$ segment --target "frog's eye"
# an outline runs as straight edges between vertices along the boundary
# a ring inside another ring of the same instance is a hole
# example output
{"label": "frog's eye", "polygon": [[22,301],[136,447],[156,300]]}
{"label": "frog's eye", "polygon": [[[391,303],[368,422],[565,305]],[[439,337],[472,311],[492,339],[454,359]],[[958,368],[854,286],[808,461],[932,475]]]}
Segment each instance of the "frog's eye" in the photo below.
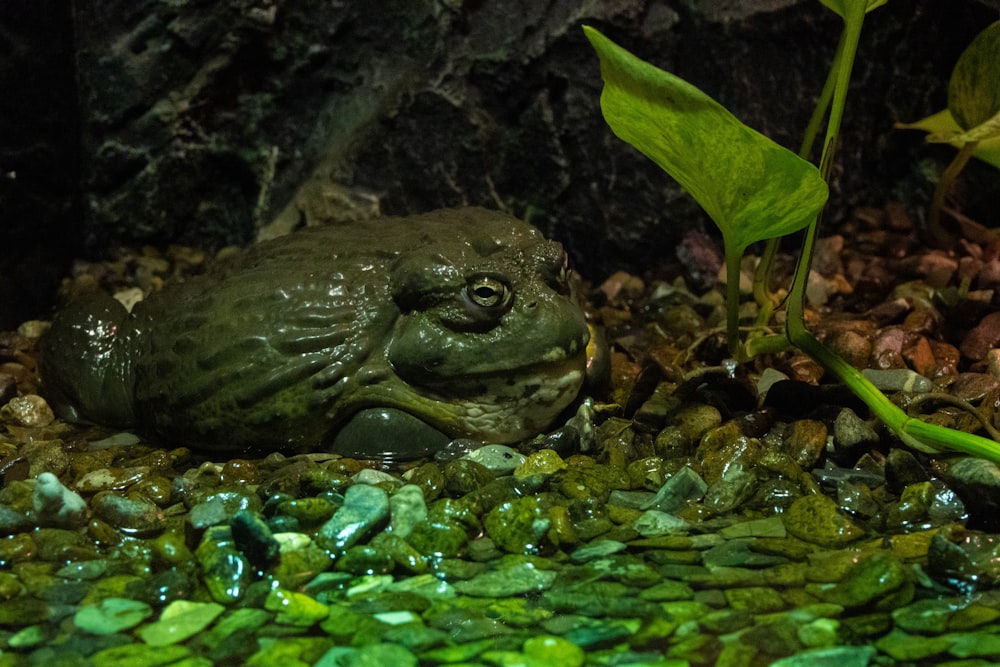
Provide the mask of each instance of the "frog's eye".
{"label": "frog's eye", "polygon": [[510,286],[503,281],[493,276],[474,276],[466,286],[465,295],[469,303],[479,307],[492,310],[506,308],[510,303],[513,295]]}

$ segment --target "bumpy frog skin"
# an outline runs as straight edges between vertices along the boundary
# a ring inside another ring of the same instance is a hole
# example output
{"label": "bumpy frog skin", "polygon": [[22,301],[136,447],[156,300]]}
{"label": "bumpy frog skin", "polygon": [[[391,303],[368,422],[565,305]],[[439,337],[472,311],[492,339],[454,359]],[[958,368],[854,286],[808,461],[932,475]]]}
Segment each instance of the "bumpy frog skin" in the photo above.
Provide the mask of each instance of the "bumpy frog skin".
{"label": "bumpy frog skin", "polygon": [[394,446],[383,437],[396,434],[414,448],[459,437],[499,443],[512,443],[543,431],[573,401],[583,383],[589,334],[582,314],[570,292],[563,249],[531,226],[507,215],[480,209],[458,209],[350,225],[312,228],[258,245],[207,274],[160,290],[138,304],[130,314],[108,295],[78,300],[57,314],[41,345],[40,365],[43,385],[51,401],[69,418],[137,430],[173,444],[212,450],[309,450],[377,454]]}

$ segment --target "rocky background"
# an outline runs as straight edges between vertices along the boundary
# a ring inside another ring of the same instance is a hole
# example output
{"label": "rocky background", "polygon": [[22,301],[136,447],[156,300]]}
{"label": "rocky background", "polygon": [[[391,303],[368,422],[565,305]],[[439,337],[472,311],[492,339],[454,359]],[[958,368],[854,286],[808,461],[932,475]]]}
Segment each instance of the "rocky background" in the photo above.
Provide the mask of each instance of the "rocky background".
{"label": "rocky background", "polygon": [[[278,234],[303,224],[383,213],[400,214],[468,203],[506,209],[533,222],[568,245],[580,271],[596,280],[619,268],[640,271],[674,258],[680,235],[705,223],[702,213],[658,168],[610,134],[599,113],[599,64],[578,26],[591,23],[635,53],[699,85],[753,126],[794,149],[820,87],[840,29],[839,19],[812,0],[523,0],[468,2],[453,0],[226,0],[218,2],[149,0],[6,0],[0,8],[0,82],[7,93],[0,114],[0,329],[48,313],[54,288],[73,256],[103,257],[119,246],[185,244],[212,249]],[[950,148],[926,146],[919,134],[892,130],[894,120],[914,120],[944,107],[946,79],[959,53],[997,14],[995,6],[976,0],[894,0],[870,15],[859,56],[831,215],[835,222],[855,206],[899,198],[919,220],[934,176],[950,157]],[[995,171],[974,163],[958,189],[966,214],[991,227],[999,224],[994,206],[1000,187]]]}

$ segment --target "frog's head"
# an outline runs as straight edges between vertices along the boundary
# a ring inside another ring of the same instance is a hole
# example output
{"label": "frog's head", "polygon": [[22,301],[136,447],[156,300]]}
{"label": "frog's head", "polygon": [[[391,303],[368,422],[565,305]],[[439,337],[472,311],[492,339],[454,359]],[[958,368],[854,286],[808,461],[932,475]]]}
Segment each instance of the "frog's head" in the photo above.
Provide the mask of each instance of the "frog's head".
{"label": "frog's head", "polygon": [[496,442],[512,442],[541,432],[574,400],[583,382],[589,334],[585,319],[571,289],[565,253],[559,244],[545,239],[536,228],[505,215],[480,210],[475,219],[453,224],[430,244],[420,244],[398,257],[391,271],[391,289],[400,313],[386,354],[396,376],[422,399],[422,418],[463,435]]}

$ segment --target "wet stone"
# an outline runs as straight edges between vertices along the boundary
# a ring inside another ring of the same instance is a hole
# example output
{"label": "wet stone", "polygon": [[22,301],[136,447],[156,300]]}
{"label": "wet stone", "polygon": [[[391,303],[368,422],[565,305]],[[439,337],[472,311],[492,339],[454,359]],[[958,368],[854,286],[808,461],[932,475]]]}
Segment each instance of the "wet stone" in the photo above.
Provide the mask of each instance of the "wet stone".
{"label": "wet stone", "polygon": [[446,521],[425,520],[415,524],[407,540],[409,544],[422,554],[427,556],[452,557],[459,555],[468,543],[468,536],[465,529],[460,525]]}
{"label": "wet stone", "polygon": [[326,618],[329,613],[329,607],[304,594],[279,588],[271,590],[267,597],[264,607],[269,611],[277,613],[274,619],[276,623],[301,627],[308,627]]}
{"label": "wet stone", "polygon": [[117,529],[130,536],[147,537],[157,534],[164,529],[164,523],[161,511],[155,504],[130,499],[111,492],[101,492],[94,497],[91,503],[95,516]]}
{"label": "wet stone", "polygon": [[967,372],[959,374],[953,383],[948,388],[950,393],[959,398],[973,402],[977,402],[981,400],[988,394],[996,389],[1000,384],[997,379],[985,373],[976,373]]}
{"label": "wet stone", "polygon": [[730,421],[706,433],[699,444],[696,455],[701,464],[702,477],[710,486],[721,479],[724,473],[736,467],[753,468],[765,450],[758,439],[744,436],[736,422]]}
{"label": "wet stone", "polygon": [[670,477],[659,489],[654,497],[638,507],[644,510],[653,509],[668,513],[675,512],[702,497],[707,489],[707,483],[689,466],[684,466]]}
{"label": "wet stone", "polygon": [[995,517],[1000,516],[1000,468],[993,462],[974,457],[957,457],[944,462],[944,472],[949,485],[958,493],[972,514],[982,518],[988,518],[995,530],[1000,526]]}
{"label": "wet stone", "polygon": [[342,556],[335,561],[335,566],[338,571],[347,572],[357,575],[370,575],[387,574],[394,569],[395,563],[391,555],[383,550],[374,546],[357,544],[344,550]]}
{"label": "wet stone", "polygon": [[864,531],[840,512],[836,502],[821,494],[814,494],[800,498],[793,503],[783,517],[786,528],[790,534],[804,541],[830,548],[840,548],[864,536]]}
{"label": "wet stone", "polygon": [[867,485],[841,480],[837,485],[837,502],[842,509],[854,515],[870,518],[878,511],[879,505],[873,495],[871,490]]}
{"label": "wet stone", "polygon": [[891,450],[886,458],[885,472],[887,485],[890,490],[896,493],[901,493],[907,486],[928,481],[930,476],[917,459],[910,451],[898,447]]}
{"label": "wet stone", "polygon": [[223,604],[228,604],[240,599],[244,594],[251,581],[252,569],[246,559],[233,542],[231,530],[228,526],[215,526],[206,531],[195,553],[196,558],[201,567],[203,581],[213,600]]}
{"label": "wet stone", "polygon": [[78,610],[74,616],[73,621],[76,627],[91,634],[101,635],[112,634],[133,628],[151,616],[153,611],[149,605],[143,602],[119,598],[106,598],[97,605],[84,607]]}
{"label": "wet stone", "polygon": [[671,514],[656,510],[645,510],[632,525],[643,537],[656,537],[670,535],[686,534],[692,528],[686,521]]}
{"label": "wet stone", "polygon": [[785,432],[784,438],[783,449],[800,466],[807,469],[812,467],[819,459],[825,449],[827,442],[827,427],[823,422],[812,420],[796,420],[789,425]]}
{"label": "wet stone", "polygon": [[581,563],[601,558],[626,550],[627,546],[625,543],[613,540],[599,539],[591,542],[574,550],[570,555],[572,562]]}
{"label": "wet stone", "polygon": [[21,426],[32,428],[36,428],[48,426],[55,420],[55,416],[45,399],[40,396],[32,394],[15,397],[8,401],[0,410],[0,419]]}
{"label": "wet stone", "polygon": [[52,528],[38,528],[32,534],[32,541],[39,560],[49,562],[59,562],[93,560],[99,556],[94,545],[83,535],[75,531]]}
{"label": "wet stone", "polygon": [[385,491],[377,487],[360,484],[349,487],[346,493],[343,506],[320,529],[316,537],[317,544],[323,548],[333,551],[340,551],[364,540],[381,528],[389,514],[389,498]]}
{"label": "wet stone", "polygon": [[850,408],[845,408],[840,411],[835,419],[833,427],[833,440],[836,451],[850,460],[849,464],[853,465],[856,454],[877,443],[879,438],[876,432]]}
{"label": "wet stone", "polygon": [[258,569],[264,569],[278,557],[279,546],[266,522],[259,515],[249,512],[241,511],[236,513],[230,523],[232,538],[235,546],[247,559],[250,564]]}
{"label": "wet stone", "polygon": [[10,535],[16,533],[22,532],[36,525],[27,515],[3,505],[0,505],[0,535]]}
{"label": "wet stone", "polygon": [[627,489],[629,485],[627,472],[623,469],[616,466],[599,464],[585,464],[571,466],[557,477],[558,491],[568,498],[581,500],[594,499],[600,502],[606,502],[612,490],[619,489]]}
{"label": "wet stone", "polygon": [[501,548],[510,553],[521,554],[534,554],[548,548],[550,544],[547,534],[551,524],[537,497],[525,497],[499,505],[489,512],[484,523],[487,535]]}
{"label": "wet stone", "polygon": [[758,478],[752,471],[744,468],[742,464],[730,466],[723,475],[707,488],[702,503],[704,507],[715,513],[724,513],[732,510],[741,505],[754,495],[758,488]]}
{"label": "wet stone", "polygon": [[988,588],[1000,581],[1000,536],[966,532],[961,526],[949,526],[942,529],[932,537],[927,556],[928,561],[927,568],[932,575],[953,584],[961,584],[968,589]]}
{"label": "wet stone", "polygon": [[529,455],[514,471],[515,477],[522,478],[537,474],[548,476],[560,471],[565,470],[567,466],[563,460],[556,452],[551,449],[543,449]]}
{"label": "wet stone", "polygon": [[439,465],[435,463],[425,463],[412,470],[407,472],[405,476],[408,481],[422,489],[424,495],[428,502],[432,501],[439,497],[445,486],[445,480],[444,475]]}
{"label": "wet stone", "polygon": [[490,444],[478,448],[467,454],[465,458],[481,465],[495,476],[509,474],[525,461],[526,457],[510,447],[504,445]]}
{"label": "wet stone", "polygon": [[384,532],[377,535],[370,541],[369,545],[388,558],[397,566],[411,574],[421,574],[427,570],[427,563],[422,554],[398,534]]}
{"label": "wet stone", "polygon": [[966,334],[959,347],[964,356],[975,361],[984,359],[990,350],[1000,346],[1000,312],[994,312],[984,316],[977,325]]}
{"label": "wet stone", "polygon": [[444,467],[445,487],[448,491],[456,495],[464,495],[479,489],[493,481],[494,475],[484,466],[470,459],[463,458],[448,462]]}
{"label": "wet stone", "polygon": [[312,527],[320,525],[332,517],[337,508],[335,504],[326,498],[318,497],[297,498],[284,499],[276,505],[275,510],[279,514],[293,517],[301,527]]}
{"label": "wet stone", "polygon": [[559,665],[563,667],[581,667],[585,661],[585,653],[580,647],[560,637],[548,635],[539,635],[526,640],[522,648],[524,655],[544,665]]}
{"label": "wet stone", "polygon": [[703,404],[695,404],[679,409],[674,417],[677,426],[684,439],[690,443],[696,443],[710,430],[719,426],[722,422],[721,412],[714,406]]}
{"label": "wet stone", "polygon": [[178,600],[165,607],[157,621],[139,628],[138,634],[147,645],[154,647],[165,647],[182,642],[203,630],[214,622],[225,610],[222,605],[214,603],[193,602],[185,600]]}
{"label": "wet stone", "polygon": [[559,574],[553,570],[542,570],[530,561],[513,560],[502,562],[497,569],[480,574],[466,581],[459,581],[452,584],[457,592],[478,597],[504,598],[548,589]]}
{"label": "wet stone", "polygon": [[858,562],[845,573],[843,580],[830,589],[824,590],[821,594],[823,600],[846,607],[859,607],[872,604],[877,609],[891,610],[909,603],[913,596],[913,584],[905,567],[890,552],[877,552]]}
{"label": "wet stone", "polygon": [[190,650],[183,646],[152,646],[144,644],[127,644],[103,649],[92,655],[89,659],[90,664],[96,667],[117,667],[121,665],[128,665],[132,667],[157,667],[161,665],[177,664],[190,656]]}
{"label": "wet stone", "polygon": [[896,660],[909,662],[913,661],[920,661],[944,653],[949,647],[951,643],[947,637],[936,636],[932,637],[925,637],[908,633],[898,629],[893,630],[875,642],[875,648]]}
{"label": "wet stone", "polygon": [[407,484],[398,489],[389,499],[390,511],[390,527],[393,534],[405,539],[411,534],[414,526],[418,523],[427,519],[428,510],[421,487],[415,484]]}
{"label": "wet stone", "polygon": [[99,491],[124,489],[143,480],[149,474],[150,470],[147,466],[137,466],[129,468],[105,467],[89,471],[77,479],[75,485],[78,490],[85,493],[95,493]]}

